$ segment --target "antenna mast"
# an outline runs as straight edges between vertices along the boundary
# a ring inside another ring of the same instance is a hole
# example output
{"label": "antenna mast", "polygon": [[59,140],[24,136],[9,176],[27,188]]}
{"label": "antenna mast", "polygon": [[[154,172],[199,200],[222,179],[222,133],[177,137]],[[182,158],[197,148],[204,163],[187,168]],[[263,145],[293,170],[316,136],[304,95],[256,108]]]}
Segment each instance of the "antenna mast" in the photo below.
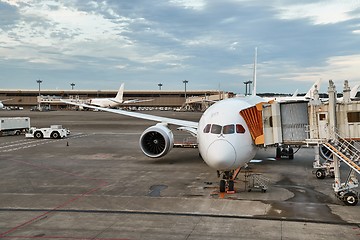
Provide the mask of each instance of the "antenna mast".
{"label": "antenna mast", "polygon": [[252,95],[255,96],[256,96],[256,75],[257,59],[257,47],[255,47],[254,65],[253,72],[253,90]]}

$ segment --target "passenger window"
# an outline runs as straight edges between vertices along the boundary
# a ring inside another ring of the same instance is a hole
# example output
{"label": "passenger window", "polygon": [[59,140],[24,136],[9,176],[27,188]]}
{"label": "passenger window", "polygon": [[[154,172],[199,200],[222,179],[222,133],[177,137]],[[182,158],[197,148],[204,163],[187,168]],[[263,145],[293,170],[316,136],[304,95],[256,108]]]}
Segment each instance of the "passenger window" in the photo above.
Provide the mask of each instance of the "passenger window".
{"label": "passenger window", "polygon": [[245,129],[241,124],[237,124],[236,127],[236,132],[239,133],[245,133]]}
{"label": "passenger window", "polygon": [[233,134],[235,131],[234,125],[227,125],[223,127],[223,134]]}
{"label": "passenger window", "polygon": [[207,124],[204,129],[203,132],[205,133],[209,133],[211,128],[211,124]]}
{"label": "passenger window", "polygon": [[222,126],[214,124],[213,124],[211,129],[211,133],[216,134],[221,134]]}

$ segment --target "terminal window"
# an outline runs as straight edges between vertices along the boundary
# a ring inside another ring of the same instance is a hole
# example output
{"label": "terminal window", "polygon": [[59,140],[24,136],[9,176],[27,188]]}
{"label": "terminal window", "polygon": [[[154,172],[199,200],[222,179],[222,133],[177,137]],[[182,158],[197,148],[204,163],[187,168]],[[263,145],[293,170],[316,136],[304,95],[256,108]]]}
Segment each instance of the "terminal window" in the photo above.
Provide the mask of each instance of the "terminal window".
{"label": "terminal window", "polygon": [[358,122],[360,122],[360,112],[349,112],[347,113],[348,121],[349,123]]}

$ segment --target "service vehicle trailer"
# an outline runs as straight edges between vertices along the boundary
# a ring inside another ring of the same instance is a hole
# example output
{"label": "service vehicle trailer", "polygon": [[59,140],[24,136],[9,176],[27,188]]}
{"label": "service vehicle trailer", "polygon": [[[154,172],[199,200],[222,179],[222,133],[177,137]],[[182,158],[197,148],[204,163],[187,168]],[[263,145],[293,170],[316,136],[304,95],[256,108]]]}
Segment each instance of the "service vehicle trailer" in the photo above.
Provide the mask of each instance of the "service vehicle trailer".
{"label": "service vehicle trailer", "polygon": [[19,135],[28,131],[30,127],[30,118],[28,117],[5,117],[7,118],[1,117],[0,120],[0,136],[5,135]]}

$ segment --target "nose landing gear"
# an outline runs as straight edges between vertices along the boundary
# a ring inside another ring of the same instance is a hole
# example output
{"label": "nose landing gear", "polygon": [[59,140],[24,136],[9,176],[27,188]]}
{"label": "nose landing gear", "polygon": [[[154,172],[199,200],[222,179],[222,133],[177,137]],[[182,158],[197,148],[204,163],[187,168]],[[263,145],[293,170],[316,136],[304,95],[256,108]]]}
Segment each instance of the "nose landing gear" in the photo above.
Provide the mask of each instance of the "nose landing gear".
{"label": "nose landing gear", "polygon": [[217,171],[218,177],[219,177],[223,178],[220,180],[219,189],[220,187],[220,193],[235,193],[234,184],[234,180],[237,176],[240,171],[240,169],[238,169],[234,171]]}

